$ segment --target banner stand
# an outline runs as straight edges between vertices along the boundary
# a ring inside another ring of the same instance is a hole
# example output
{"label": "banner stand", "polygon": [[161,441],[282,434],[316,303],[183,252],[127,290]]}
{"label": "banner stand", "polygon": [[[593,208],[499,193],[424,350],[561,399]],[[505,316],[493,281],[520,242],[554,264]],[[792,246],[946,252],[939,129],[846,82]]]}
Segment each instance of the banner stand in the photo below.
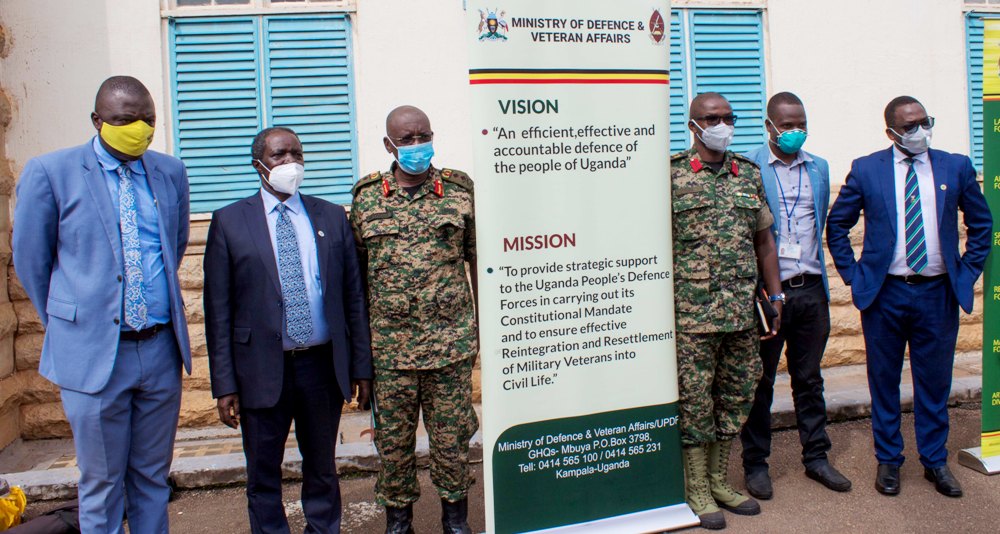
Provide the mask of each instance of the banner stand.
{"label": "banner stand", "polygon": [[1000,456],[984,457],[981,454],[981,447],[976,447],[972,448],[959,450],[957,457],[959,464],[986,475],[994,475],[1000,472]]}

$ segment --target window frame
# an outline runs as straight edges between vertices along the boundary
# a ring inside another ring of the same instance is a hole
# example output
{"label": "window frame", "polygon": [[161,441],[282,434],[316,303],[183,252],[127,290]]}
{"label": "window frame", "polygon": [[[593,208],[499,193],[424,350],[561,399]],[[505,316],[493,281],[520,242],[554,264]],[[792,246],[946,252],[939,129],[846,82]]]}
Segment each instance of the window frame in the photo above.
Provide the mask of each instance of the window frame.
{"label": "window frame", "polygon": [[189,17],[215,17],[249,15],[262,15],[324,13],[357,13],[357,0],[303,0],[295,2],[273,2],[269,0],[251,0],[245,5],[177,6],[177,0],[160,0],[162,19]]}

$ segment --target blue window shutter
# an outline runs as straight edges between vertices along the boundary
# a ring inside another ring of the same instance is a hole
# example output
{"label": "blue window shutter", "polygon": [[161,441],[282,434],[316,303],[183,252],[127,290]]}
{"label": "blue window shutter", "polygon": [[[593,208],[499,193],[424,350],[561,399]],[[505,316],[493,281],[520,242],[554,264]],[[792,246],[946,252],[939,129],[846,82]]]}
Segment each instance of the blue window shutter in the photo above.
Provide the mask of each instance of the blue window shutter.
{"label": "blue window shutter", "polygon": [[694,94],[715,91],[726,97],[739,117],[731,150],[738,153],[752,149],[764,142],[765,78],[763,48],[762,13],[757,11],[690,10],[688,47],[693,55],[691,63]]}
{"label": "blue window shutter", "polygon": [[970,135],[972,160],[977,169],[982,169],[983,163],[983,110],[982,97],[984,30],[984,19],[989,18],[980,13],[970,12],[967,17],[966,31],[967,41],[967,67],[969,78]]}
{"label": "blue window shutter", "polygon": [[354,119],[349,21],[345,15],[324,15],[320,16],[277,16],[264,18],[264,39],[266,51],[264,61],[266,120],[268,125],[289,127],[296,131],[305,147],[306,177],[302,189],[304,193],[317,195],[333,202],[348,204],[351,200],[350,191],[356,175],[354,136]]}
{"label": "blue window shutter", "polygon": [[690,147],[689,131],[687,127],[687,115],[689,100],[687,89],[686,46],[683,38],[682,21],[680,13],[675,9],[671,11],[670,24],[670,153],[677,153]]}
{"label": "blue window shutter", "polygon": [[209,212],[251,194],[257,187],[256,175],[250,164],[250,146],[253,138],[262,125],[258,102],[260,93],[258,70],[258,23],[255,17],[174,19],[170,20],[174,152],[187,166],[191,187],[191,213]]}

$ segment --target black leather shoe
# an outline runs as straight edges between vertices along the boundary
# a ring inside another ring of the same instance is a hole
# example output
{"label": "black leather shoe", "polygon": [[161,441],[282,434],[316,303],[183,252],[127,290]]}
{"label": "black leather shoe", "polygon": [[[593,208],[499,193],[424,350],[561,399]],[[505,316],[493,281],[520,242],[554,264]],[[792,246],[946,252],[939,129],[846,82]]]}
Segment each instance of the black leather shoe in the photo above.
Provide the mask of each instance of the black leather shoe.
{"label": "black leather shoe", "polygon": [[900,491],[900,483],[899,466],[884,464],[879,464],[878,467],[875,485],[876,490],[882,494],[891,496],[898,495]]}
{"label": "black leather shoe", "polygon": [[851,481],[845,477],[829,463],[823,463],[806,469],[806,474],[808,478],[815,480],[819,482],[831,490],[839,492],[846,492],[850,490],[852,486]]}
{"label": "black leather shoe", "polygon": [[412,504],[399,508],[386,506],[386,529],[385,534],[415,534],[412,525],[412,520],[413,516],[412,509]]}
{"label": "black leather shoe", "polygon": [[935,489],[943,495],[950,497],[961,497],[963,493],[962,489],[958,481],[951,472],[947,465],[943,465],[935,468],[925,468],[924,473],[924,477],[935,484]]}
{"label": "black leather shoe", "polygon": [[767,469],[745,472],[744,480],[747,491],[752,496],[757,499],[764,500],[768,500],[772,498],[773,494],[773,490],[772,483]]}

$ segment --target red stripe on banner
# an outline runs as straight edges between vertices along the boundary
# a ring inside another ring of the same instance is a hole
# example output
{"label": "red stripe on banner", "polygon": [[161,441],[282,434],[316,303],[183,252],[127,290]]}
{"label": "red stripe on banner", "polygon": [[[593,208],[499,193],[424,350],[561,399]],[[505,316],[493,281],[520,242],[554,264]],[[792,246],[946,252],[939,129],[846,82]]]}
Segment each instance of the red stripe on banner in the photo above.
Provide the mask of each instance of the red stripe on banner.
{"label": "red stripe on banner", "polygon": [[665,80],[591,80],[569,79],[499,79],[497,80],[470,80],[470,84],[474,85],[483,84],[658,84],[669,85],[669,81]]}

